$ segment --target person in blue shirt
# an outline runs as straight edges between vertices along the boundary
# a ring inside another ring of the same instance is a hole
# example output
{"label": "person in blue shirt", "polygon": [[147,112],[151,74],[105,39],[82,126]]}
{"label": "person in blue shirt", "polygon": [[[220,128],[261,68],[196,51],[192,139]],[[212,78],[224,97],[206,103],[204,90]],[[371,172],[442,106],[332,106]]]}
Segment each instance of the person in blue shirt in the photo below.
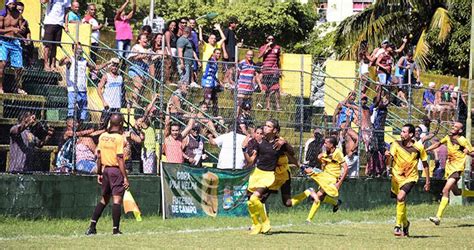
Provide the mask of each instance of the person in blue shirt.
{"label": "person in blue shirt", "polygon": [[201,84],[203,88],[204,97],[204,101],[209,107],[212,100],[212,107],[213,115],[216,116],[218,115],[218,99],[217,94],[220,88],[220,83],[217,76],[218,70],[218,61],[221,56],[221,49],[215,49],[212,56],[209,59],[207,64],[206,69],[202,77]]}
{"label": "person in blue shirt", "polygon": [[75,1],[71,3],[71,10],[66,14],[65,19],[65,23],[64,28],[66,32],[69,32],[69,26],[68,28],[69,23],[80,23],[81,21],[81,17],[79,11],[80,6],[79,2]]}

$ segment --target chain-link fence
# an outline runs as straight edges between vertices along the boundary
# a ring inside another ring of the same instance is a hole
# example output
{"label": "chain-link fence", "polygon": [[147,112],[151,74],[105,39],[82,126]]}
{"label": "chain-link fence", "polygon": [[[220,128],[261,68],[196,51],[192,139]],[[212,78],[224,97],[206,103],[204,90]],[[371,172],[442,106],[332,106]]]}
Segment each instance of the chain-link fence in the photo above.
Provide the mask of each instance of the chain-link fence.
{"label": "chain-link fence", "polygon": [[[240,169],[256,165],[252,155],[264,133],[266,122],[273,119],[279,122],[278,136],[293,147],[286,153],[290,162],[319,167],[318,155],[324,151],[324,137],[335,136],[346,157],[350,177],[387,175],[384,153],[388,142],[399,139],[400,129],[404,123],[422,124],[430,128],[424,116],[429,115],[430,120],[438,121],[438,125],[431,126],[432,132],[444,135],[448,128],[447,122],[462,115],[459,111],[465,99],[455,100],[461,94],[448,86],[438,91],[428,89],[437,100],[428,114],[423,104],[424,88],[415,82],[401,85],[381,85],[368,78],[336,77],[326,73],[323,62],[310,66],[312,72],[305,71],[305,63],[302,56],[300,69],[287,70],[260,62],[257,51],[236,48],[237,59],[231,62],[222,60],[222,50],[214,49],[207,60],[197,60],[187,46],[167,49],[162,35],[152,37],[140,36],[131,51],[119,51],[102,44],[98,47],[69,43],[57,43],[56,68],[51,71],[44,71],[43,49],[46,43],[42,41],[21,41],[23,52],[23,68],[11,63],[5,67],[3,81],[4,94],[0,94],[1,150],[0,164],[6,172],[50,171],[64,173],[94,173],[96,166],[96,149],[99,137],[107,128],[114,114],[121,114],[124,120],[123,133],[126,143],[124,151],[126,166],[130,173],[158,174],[159,162],[185,163],[198,167],[216,167],[224,169]],[[299,174],[299,168],[294,168],[293,174]]]}

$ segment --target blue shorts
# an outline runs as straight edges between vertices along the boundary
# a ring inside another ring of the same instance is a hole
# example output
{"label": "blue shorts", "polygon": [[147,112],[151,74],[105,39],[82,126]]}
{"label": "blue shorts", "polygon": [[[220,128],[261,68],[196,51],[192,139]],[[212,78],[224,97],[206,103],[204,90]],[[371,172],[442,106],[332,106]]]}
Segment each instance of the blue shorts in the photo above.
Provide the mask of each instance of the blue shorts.
{"label": "blue shorts", "polygon": [[23,68],[22,48],[19,40],[17,39],[8,39],[2,38],[4,39],[0,39],[0,61],[9,61],[11,66],[15,68]]}
{"label": "blue shorts", "polygon": [[383,85],[387,85],[391,84],[392,76],[390,74],[382,73],[378,73],[378,75],[379,83]]}

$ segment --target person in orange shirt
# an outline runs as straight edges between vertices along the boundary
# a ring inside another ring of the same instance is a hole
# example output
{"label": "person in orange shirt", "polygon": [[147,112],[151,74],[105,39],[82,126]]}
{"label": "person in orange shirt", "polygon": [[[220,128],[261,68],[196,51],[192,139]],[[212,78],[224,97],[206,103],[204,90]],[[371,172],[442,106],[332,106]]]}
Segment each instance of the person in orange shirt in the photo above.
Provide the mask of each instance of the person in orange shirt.
{"label": "person in orange shirt", "polygon": [[102,197],[95,209],[92,216],[90,225],[86,232],[86,235],[92,235],[97,233],[96,229],[96,225],[104,209],[112,196],[113,200],[112,210],[113,228],[113,234],[122,234],[119,228],[121,213],[121,208],[122,200],[125,190],[129,187],[129,183],[125,167],[123,154],[125,141],[123,135],[123,116],[120,114],[112,114],[110,121],[110,126],[107,131],[100,136],[97,151],[97,160],[98,182],[102,187]]}

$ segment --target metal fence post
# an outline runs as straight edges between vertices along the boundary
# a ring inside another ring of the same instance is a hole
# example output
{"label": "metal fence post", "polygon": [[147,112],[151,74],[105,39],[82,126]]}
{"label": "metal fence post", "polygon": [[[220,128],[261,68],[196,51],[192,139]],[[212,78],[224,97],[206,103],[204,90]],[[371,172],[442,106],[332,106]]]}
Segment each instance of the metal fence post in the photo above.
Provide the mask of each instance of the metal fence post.
{"label": "metal fence post", "polygon": [[234,116],[236,119],[234,119],[233,126],[233,170],[235,170],[236,166],[236,162],[237,136],[237,118],[239,114],[237,114],[238,106],[238,97],[237,99],[238,91],[238,76],[237,72],[238,66],[238,46],[235,46],[235,59],[233,63],[234,63],[234,88],[233,93],[234,105],[233,110]]}
{"label": "metal fence post", "polygon": [[[412,71],[411,66],[408,70],[408,83],[409,87],[408,92],[408,123],[411,123],[412,121],[412,78],[411,80]],[[404,84],[403,82],[402,84]]]}
{"label": "metal fence post", "polygon": [[[359,127],[357,149],[357,155],[358,159],[357,164],[357,168],[359,172],[357,173],[357,177],[359,177],[361,161],[361,147],[362,133],[365,133],[364,129],[367,129],[362,127],[362,118],[363,120],[362,113],[362,105],[361,101],[362,97],[362,85],[364,85],[364,82],[359,79],[357,80],[359,81],[358,88],[358,103],[359,101],[358,108],[358,122],[357,126]],[[365,142],[363,142],[362,145],[365,146]]]}
{"label": "metal fence post", "polygon": [[73,109],[73,123],[72,152],[72,165],[73,173],[76,173],[76,154],[77,132],[77,127],[76,123],[77,117],[77,111],[78,113],[77,107],[78,85],[77,87],[78,77],[78,59],[76,51],[77,50],[76,46],[78,46],[79,36],[79,28],[80,24],[78,23],[76,24],[75,35],[75,39],[73,47],[74,61],[74,99],[73,104],[74,102]]}
{"label": "metal fence post", "polygon": [[461,86],[461,76],[458,76],[457,84],[458,90],[456,93],[457,98],[456,102],[457,101],[455,109],[455,120],[458,121],[459,117],[459,109],[458,111],[460,99],[462,98]]}
{"label": "metal fence post", "polygon": [[303,147],[304,119],[304,55],[301,55],[301,59],[300,84],[300,113],[299,111],[300,117],[299,116],[300,124],[299,147],[299,161],[301,162],[303,161],[302,156],[303,158]]}
{"label": "metal fence post", "polygon": [[[160,97],[159,100],[160,112],[158,117],[160,120],[159,124],[160,126],[160,130],[158,135],[159,147],[160,149],[158,159],[158,166],[161,166],[163,151],[162,153],[163,147],[163,140],[164,135],[163,131],[165,128],[164,124],[165,122],[165,112],[163,99],[164,97],[164,92],[165,76],[164,67],[166,58],[165,51],[165,37],[163,34],[162,39],[162,54],[160,72],[161,72],[160,77],[161,83],[159,83],[159,93]],[[161,171],[159,175],[162,175]]]}

